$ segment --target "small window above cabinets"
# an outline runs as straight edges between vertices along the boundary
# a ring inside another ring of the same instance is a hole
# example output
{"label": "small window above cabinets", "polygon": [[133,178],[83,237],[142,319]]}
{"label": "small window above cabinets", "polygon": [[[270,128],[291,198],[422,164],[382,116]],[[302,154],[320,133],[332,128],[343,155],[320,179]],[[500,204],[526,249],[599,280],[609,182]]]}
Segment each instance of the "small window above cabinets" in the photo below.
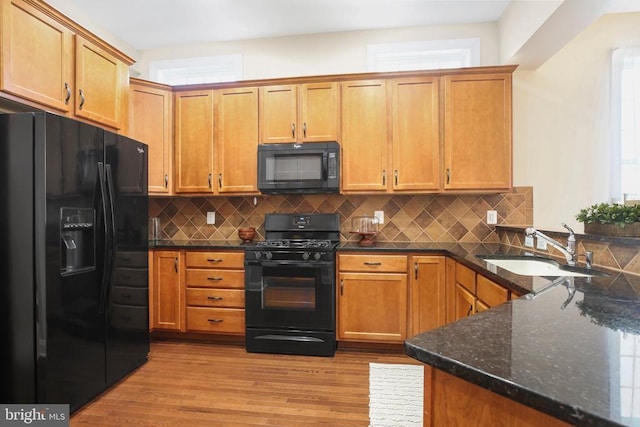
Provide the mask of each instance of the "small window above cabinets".
{"label": "small window above cabinets", "polygon": [[259,113],[260,143],[268,143],[316,142],[336,141],[338,137],[339,109],[339,97],[338,82],[320,82],[295,85],[260,86],[260,106]]}

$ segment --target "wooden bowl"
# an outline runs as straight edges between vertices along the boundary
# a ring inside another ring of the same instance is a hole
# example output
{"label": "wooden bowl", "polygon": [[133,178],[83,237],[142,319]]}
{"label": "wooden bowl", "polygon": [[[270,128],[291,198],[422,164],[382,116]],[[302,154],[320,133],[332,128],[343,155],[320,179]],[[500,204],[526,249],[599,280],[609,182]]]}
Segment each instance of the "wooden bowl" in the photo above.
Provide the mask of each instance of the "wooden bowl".
{"label": "wooden bowl", "polygon": [[246,243],[251,242],[255,236],[255,228],[251,227],[247,227],[243,228],[239,228],[238,231],[238,235],[241,240]]}

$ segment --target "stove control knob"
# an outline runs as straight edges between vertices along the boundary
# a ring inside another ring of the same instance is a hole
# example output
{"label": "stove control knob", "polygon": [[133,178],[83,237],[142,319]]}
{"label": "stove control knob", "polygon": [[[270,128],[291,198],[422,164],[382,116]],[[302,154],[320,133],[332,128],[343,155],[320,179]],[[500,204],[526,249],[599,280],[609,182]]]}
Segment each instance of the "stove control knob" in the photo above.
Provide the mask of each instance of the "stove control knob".
{"label": "stove control knob", "polygon": [[271,260],[273,256],[274,255],[270,252],[266,252],[265,255],[267,260]]}
{"label": "stove control knob", "polygon": [[305,252],[302,254],[302,258],[305,260],[308,260],[310,258],[310,254],[309,252]]}
{"label": "stove control knob", "polygon": [[260,259],[262,256],[262,252],[258,251],[255,252],[255,257],[256,259]]}
{"label": "stove control knob", "polygon": [[320,260],[320,259],[322,255],[322,253],[318,252],[317,251],[314,255],[314,259],[316,260]]}

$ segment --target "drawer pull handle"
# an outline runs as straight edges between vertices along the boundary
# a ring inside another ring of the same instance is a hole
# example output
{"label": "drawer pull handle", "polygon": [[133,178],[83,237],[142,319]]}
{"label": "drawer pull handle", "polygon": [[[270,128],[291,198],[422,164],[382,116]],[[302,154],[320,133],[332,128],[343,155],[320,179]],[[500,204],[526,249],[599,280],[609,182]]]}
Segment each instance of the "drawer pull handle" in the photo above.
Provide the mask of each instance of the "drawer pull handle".
{"label": "drawer pull handle", "polygon": [[219,277],[207,277],[207,280],[212,281],[220,281],[224,279],[220,277]]}
{"label": "drawer pull handle", "polygon": [[218,301],[223,300],[223,297],[217,296],[207,296],[207,299],[211,300],[215,300]]}
{"label": "drawer pull handle", "polygon": [[213,259],[209,258],[208,257],[207,262],[213,262],[218,263],[224,261],[221,259]]}
{"label": "drawer pull handle", "polygon": [[223,319],[208,319],[208,322],[215,323],[221,323],[225,320]]}
{"label": "drawer pull handle", "polygon": [[369,266],[379,266],[383,264],[380,262],[364,262],[364,265]]}

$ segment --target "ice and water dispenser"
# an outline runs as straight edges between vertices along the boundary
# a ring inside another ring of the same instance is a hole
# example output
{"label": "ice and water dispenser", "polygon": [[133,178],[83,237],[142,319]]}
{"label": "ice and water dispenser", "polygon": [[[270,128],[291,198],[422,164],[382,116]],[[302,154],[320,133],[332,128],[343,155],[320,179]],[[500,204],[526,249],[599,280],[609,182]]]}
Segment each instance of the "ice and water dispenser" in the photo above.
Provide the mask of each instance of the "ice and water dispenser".
{"label": "ice and water dispenser", "polygon": [[61,251],[61,273],[68,274],[87,270],[95,267],[94,225],[95,221],[94,209],[88,208],[63,207],[60,211]]}

